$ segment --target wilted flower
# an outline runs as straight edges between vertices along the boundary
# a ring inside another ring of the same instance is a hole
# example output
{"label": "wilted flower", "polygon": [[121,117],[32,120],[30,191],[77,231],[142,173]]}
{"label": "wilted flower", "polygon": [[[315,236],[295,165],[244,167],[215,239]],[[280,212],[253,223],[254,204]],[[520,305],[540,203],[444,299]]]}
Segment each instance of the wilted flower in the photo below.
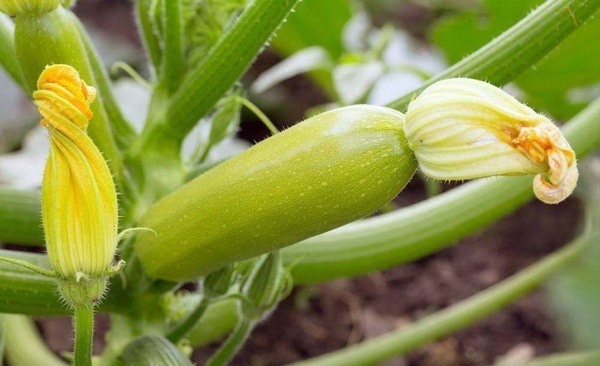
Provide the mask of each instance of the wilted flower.
{"label": "wilted flower", "polygon": [[570,195],[576,184],[578,176],[575,154],[559,129],[546,117],[537,113],[497,87],[481,81],[463,78],[456,78],[437,82],[426,89],[409,105],[405,120],[405,132],[411,148],[415,153],[422,171],[432,178],[443,180],[463,180],[498,175],[513,175],[536,174],[533,183],[534,194],[545,203],[558,203]]}
{"label": "wilted flower", "polygon": [[[49,259],[56,274],[67,285],[82,281],[89,282],[87,288],[93,288],[95,282],[98,294],[89,294],[92,298],[100,296],[104,290],[106,278],[110,273],[117,242],[118,211],[116,192],[110,171],[100,152],[86,133],[87,126],[92,117],[90,106],[95,96],[95,89],[85,84],[75,69],[67,65],[50,65],[40,75],[34,95],[35,103],[43,117],[41,124],[49,129],[51,144],[50,154],[45,167],[42,188],[42,217]],[[79,296],[78,289],[63,285],[60,291],[74,292]]]}

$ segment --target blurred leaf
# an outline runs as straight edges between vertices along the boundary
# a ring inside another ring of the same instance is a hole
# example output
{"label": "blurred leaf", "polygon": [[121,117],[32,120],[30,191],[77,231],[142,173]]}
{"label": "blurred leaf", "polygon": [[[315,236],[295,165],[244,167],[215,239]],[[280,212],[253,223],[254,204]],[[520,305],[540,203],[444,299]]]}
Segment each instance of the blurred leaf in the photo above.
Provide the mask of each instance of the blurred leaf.
{"label": "blurred leaf", "polygon": [[[535,108],[549,112],[559,119],[567,119],[575,114],[596,96],[600,95],[600,53],[595,45],[600,37],[600,17],[595,17],[568,38],[545,58],[515,80],[516,84],[528,94],[528,102]],[[441,48],[447,57],[449,62],[454,63],[488,42],[529,13],[534,8],[543,1],[537,0],[486,0],[487,17],[474,13],[463,13],[442,21],[433,28],[432,41]],[[564,11],[569,12],[568,8]]]}
{"label": "blurred leaf", "polygon": [[600,307],[600,267],[600,184],[600,157],[595,157],[582,165],[582,197],[585,203],[591,226],[591,231],[588,239],[586,252],[578,262],[571,265],[552,282],[550,288],[551,297],[561,315],[561,324],[567,333],[569,339],[577,349],[600,349],[600,318],[598,314]]}
{"label": "blurred leaf", "polygon": [[288,17],[287,21],[277,33],[272,42],[272,46],[281,56],[288,56],[300,50],[310,46],[320,46],[327,50],[334,59],[340,57],[344,50],[341,37],[343,28],[352,15],[350,3],[348,0],[304,0],[297,5],[295,12]]}
{"label": "blurred leaf", "polygon": [[[319,46],[325,49],[334,60],[340,57],[344,51],[344,47],[342,43],[342,33],[345,25],[350,19],[352,15],[350,0],[303,0],[297,5],[294,13],[289,16],[284,24],[273,39],[271,43],[273,50],[282,57],[286,57],[310,46]],[[330,96],[335,96],[331,79],[329,73],[322,71],[314,71],[309,74]]]}
{"label": "blurred leaf", "polygon": [[372,62],[349,64],[342,64],[335,68],[333,74],[334,85],[341,101],[345,104],[350,104],[360,102],[373,87],[375,83],[383,74],[385,70],[384,66],[381,62],[373,61]]}
{"label": "blurred leaf", "polygon": [[256,93],[261,93],[269,89],[277,84],[294,76],[318,69],[330,69],[332,65],[332,61],[327,51],[321,47],[317,46],[312,46],[301,50],[293,54],[271,68],[262,73],[252,84],[252,91]]}

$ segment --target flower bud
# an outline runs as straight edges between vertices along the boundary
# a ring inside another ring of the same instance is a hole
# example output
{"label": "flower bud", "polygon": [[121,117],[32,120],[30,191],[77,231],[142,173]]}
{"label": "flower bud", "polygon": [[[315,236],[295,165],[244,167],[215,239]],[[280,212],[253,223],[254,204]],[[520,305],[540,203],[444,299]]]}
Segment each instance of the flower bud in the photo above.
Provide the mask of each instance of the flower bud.
{"label": "flower bud", "polygon": [[10,16],[27,15],[38,15],[50,12],[57,8],[61,4],[61,0],[0,0],[0,11]]}
{"label": "flower bud", "polygon": [[559,129],[546,117],[534,111],[495,86],[478,80],[456,78],[436,82],[425,90],[409,104],[404,127],[407,139],[418,160],[420,169],[428,176],[442,180],[460,180],[499,175],[516,175],[535,174],[533,185],[535,195],[542,201],[548,203],[558,203],[570,195],[576,184],[578,176],[575,154]]}
{"label": "flower bud", "polygon": [[286,270],[283,266],[280,256],[278,252],[273,252],[264,255],[256,260],[252,269],[245,280],[242,289],[242,293],[249,299],[253,306],[252,307],[242,306],[242,315],[248,319],[256,319],[269,313],[277,304],[280,300],[288,295],[292,285],[289,281],[290,277],[286,274]]}
{"label": "flower bud", "polygon": [[[75,69],[67,65],[52,65],[45,68],[38,80],[37,89],[33,95],[42,118],[41,124],[48,128],[51,142],[50,154],[46,164],[42,186],[42,219],[49,259],[56,274],[61,280],[74,284],[86,281],[96,289],[89,294],[92,299],[97,299],[102,292],[105,279],[110,273],[117,242],[118,210],[116,192],[110,171],[100,152],[85,132],[92,115],[90,104],[94,101],[95,89],[86,85]],[[85,295],[70,285],[58,287],[68,289],[67,293],[76,294],[75,298],[85,300]]]}

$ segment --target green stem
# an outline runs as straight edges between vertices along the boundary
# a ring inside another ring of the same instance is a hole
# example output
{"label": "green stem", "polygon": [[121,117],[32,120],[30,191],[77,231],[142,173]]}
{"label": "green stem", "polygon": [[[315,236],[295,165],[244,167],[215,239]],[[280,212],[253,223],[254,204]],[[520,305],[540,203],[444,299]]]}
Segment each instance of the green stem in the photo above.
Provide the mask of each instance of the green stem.
{"label": "green stem", "polygon": [[68,365],[58,358],[47,346],[39,334],[34,324],[28,317],[21,315],[9,315],[4,315],[7,321],[5,334],[6,340],[6,357],[10,365],[15,366],[46,365],[44,366],[64,366]]}
{"label": "green stem", "polygon": [[513,276],[479,293],[448,308],[423,318],[415,323],[409,328],[399,329],[378,337],[373,338],[356,345],[318,357],[293,364],[297,366],[322,366],[333,365],[358,366],[376,364],[393,357],[404,354],[421,346],[451,334],[456,331],[464,328],[510,304],[516,300],[534,289],[569,262],[579,257],[585,246],[585,239],[579,239]]}
{"label": "green stem", "polygon": [[39,275],[51,278],[55,278],[56,276],[54,272],[26,261],[26,260],[17,259],[9,257],[4,257],[0,256],[0,261],[6,262],[14,265],[19,266]]}
{"label": "green stem", "polygon": [[80,35],[86,51],[95,81],[95,85],[98,91],[98,94],[102,96],[102,106],[105,110],[117,144],[121,150],[128,146],[135,134],[133,128],[123,115],[121,110],[113,94],[113,90],[110,79],[97,51],[82,24],[77,20],[77,24],[79,27]]}
{"label": "green stem", "polygon": [[43,246],[44,242],[44,235],[42,230],[41,219],[40,194],[36,191],[17,190],[12,188],[0,187],[0,242],[5,242],[39,246]]}
{"label": "green stem", "polygon": [[192,330],[188,333],[186,337],[190,342],[190,346],[196,346],[205,345],[211,342],[221,339],[233,329],[239,320],[238,306],[240,300],[233,298],[225,298],[211,303],[202,317]]}
{"label": "green stem", "polygon": [[162,56],[162,51],[159,42],[153,29],[152,21],[150,15],[150,9],[152,0],[134,0],[135,12],[139,30],[140,32],[140,38],[142,39],[155,71],[160,68]]}
{"label": "green stem", "polygon": [[131,78],[136,82],[148,90],[152,90],[153,86],[150,82],[145,79],[131,66],[125,62],[121,61],[117,61],[112,64],[111,68],[111,72],[114,76],[120,69],[124,72]]}
{"label": "green stem", "polygon": [[[427,200],[391,213],[363,220],[301,242],[282,250],[283,260],[289,265],[296,284],[322,282],[336,278],[361,275],[418,259],[455,243],[460,239],[494,222],[503,216],[509,214],[532,198],[531,177],[502,177],[471,182]],[[600,143],[600,98],[581,112],[565,125],[563,131],[580,160]]]}
{"label": "green stem", "polygon": [[241,103],[249,110],[268,128],[272,135],[276,135],[279,131],[270,119],[254,104],[247,99],[242,97],[235,97]]}
{"label": "green stem", "polygon": [[94,323],[94,311],[92,306],[88,305],[78,305],[75,307],[74,320],[75,339],[74,356],[74,366],[91,366],[92,354]]}
{"label": "green stem", "polygon": [[194,327],[200,320],[205,312],[210,302],[206,297],[202,297],[200,301],[194,310],[190,313],[186,319],[185,319],[167,334],[167,339],[174,343],[178,342],[191,331]]}
{"label": "green stem", "polygon": [[164,78],[168,89],[170,93],[175,92],[178,88],[185,71],[181,17],[180,0],[170,0],[165,2],[165,47],[163,67],[161,78]]}
{"label": "green stem", "polygon": [[8,17],[3,14],[0,14],[0,65],[16,83],[25,89],[25,84],[16,56],[13,40],[14,24]]}
{"label": "green stem", "polygon": [[227,365],[243,345],[245,341],[253,329],[254,323],[246,320],[241,320],[227,339],[213,356],[207,361],[206,366],[220,366]]}
{"label": "green stem", "polygon": [[600,351],[589,351],[585,352],[570,353],[554,354],[534,359],[528,362],[523,364],[523,366],[581,366],[600,365]]}
{"label": "green stem", "polygon": [[545,2],[518,23],[486,45],[438,75],[428,80],[420,87],[388,105],[393,109],[403,110],[413,98],[428,86],[439,80],[452,77],[467,77],[484,80],[495,85],[502,85],[513,80],[517,76],[552,50],[596,12],[600,5],[600,0],[550,0]]}

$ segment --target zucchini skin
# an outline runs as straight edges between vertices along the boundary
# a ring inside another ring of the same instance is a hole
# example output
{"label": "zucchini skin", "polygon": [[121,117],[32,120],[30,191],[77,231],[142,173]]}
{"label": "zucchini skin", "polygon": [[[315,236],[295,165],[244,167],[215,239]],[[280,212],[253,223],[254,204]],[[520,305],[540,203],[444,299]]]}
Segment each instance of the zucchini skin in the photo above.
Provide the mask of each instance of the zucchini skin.
{"label": "zucchini skin", "polygon": [[388,108],[363,105],[356,105],[326,112],[310,118],[255,145],[243,153],[210,170],[160,200],[142,217],[140,225],[153,229],[157,233],[142,233],[136,242],[136,249],[142,264],[149,276],[166,280],[187,281],[207,274],[227,264],[281,248],[369,215],[395,197],[407,184],[418,166],[413,153],[409,148],[403,132],[404,114]]}

